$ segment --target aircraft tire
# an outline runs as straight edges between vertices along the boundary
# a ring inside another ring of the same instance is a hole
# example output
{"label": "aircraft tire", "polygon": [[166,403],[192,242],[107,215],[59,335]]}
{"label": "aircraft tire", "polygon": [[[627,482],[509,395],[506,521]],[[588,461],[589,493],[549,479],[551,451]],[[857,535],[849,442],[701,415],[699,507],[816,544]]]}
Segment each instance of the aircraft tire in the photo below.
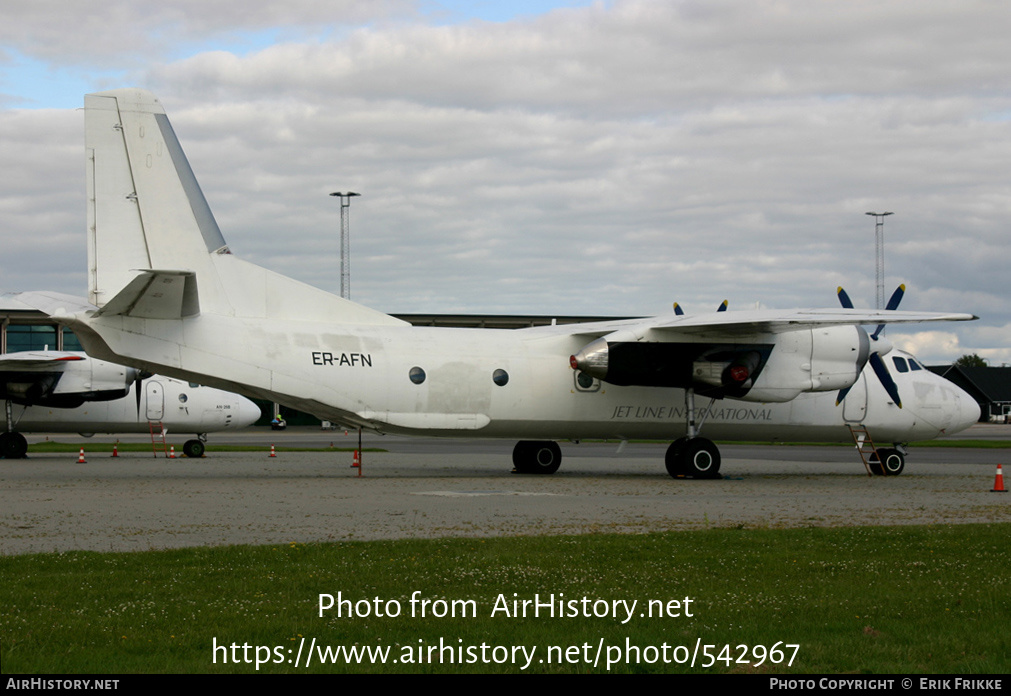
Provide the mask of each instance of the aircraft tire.
{"label": "aircraft tire", "polygon": [[666,452],[665,457],[665,464],[667,471],[670,476],[675,478],[687,476],[688,472],[684,468],[684,462],[680,455],[681,450],[690,438],[682,437],[671,443]]}
{"label": "aircraft tire", "polygon": [[678,458],[681,462],[681,469],[686,476],[699,479],[716,479],[721,478],[719,474],[721,459],[717,446],[711,441],[705,438],[697,437],[686,440],[678,453]]}
{"label": "aircraft tire", "polygon": [[904,456],[899,450],[891,448],[883,448],[877,450],[876,454],[871,457],[871,467],[872,471],[875,475],[896,476],[901,474],[904,469]]}
{"label": "aircraft tire", "polygon": [[26,457],[28,446],[27,441],[21,433],[15,432],[5,432],[0,435],[0,457],[7,459],[20,459]]}
{"label": "aircraft tire", "polygon": [[557,443],[553,441],[519,441],[513,449],[513,464],[517,473],[530,474],[554,474],[560,466],[561,460],[561,451]]}
{"label": "aircraft tire", "polygon": [[205,447],[204,443],[197,439],[192,439],[185,442],[183,446],[183,452],[186,457],[191,458],[199,458],[204,455]]}

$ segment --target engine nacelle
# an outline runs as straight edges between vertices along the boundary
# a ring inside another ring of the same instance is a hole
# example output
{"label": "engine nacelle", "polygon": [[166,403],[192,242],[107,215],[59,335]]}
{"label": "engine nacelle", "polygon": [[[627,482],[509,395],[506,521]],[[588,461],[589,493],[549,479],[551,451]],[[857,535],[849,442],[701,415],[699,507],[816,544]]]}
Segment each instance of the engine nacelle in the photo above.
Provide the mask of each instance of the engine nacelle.
{"label": "engine nacelle", "polygon": [[775,347],[764,367],[761,375],[745,398],[749,401],[788,401],[805,392],[835,391],[851,386],[859,377],[870,355],[870,341],[866,332],[859,326],[833,326],[785,332],[776,335]]}
{"label": "engine nacelle", "polygon": [[51,393],[51,398],[60,399],[91,401],[104,401],[122,398],[128,394],[131,386],[141,374],[139,370],[100,360],[90,359],[79,363],[68,364]]}
{"label": "engine nacelle", "polygon": [[853,385],[869,358],[869,337],[860,326],[831,326],[746,337],[756,340],[736,343],[640,341],[615,333],[594,340],[570,358],[570,366],[602,381],[621,386],[646,386],[692,388],[702,395],[762,402],[781,402],[791,400],[803,392],[836,390]]}

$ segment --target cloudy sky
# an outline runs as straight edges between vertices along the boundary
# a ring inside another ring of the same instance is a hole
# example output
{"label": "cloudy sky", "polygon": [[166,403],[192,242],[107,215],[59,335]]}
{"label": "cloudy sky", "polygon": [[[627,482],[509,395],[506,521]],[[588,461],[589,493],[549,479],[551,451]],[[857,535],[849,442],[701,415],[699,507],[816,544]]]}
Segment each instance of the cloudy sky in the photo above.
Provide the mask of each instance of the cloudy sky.
{"label": "cloudy sky", "polygon": [[835,287],[843,284],[858,306],[875,306],[874,211],[894,211],[886,222],[886,295],[902,281],[908,286],[903,309],[973,312],[980,322],[890,331],[889,338],[931,363],[976,351],[994,364],[1011,363],[1011,302],[1007,288],[1011,205],[1011,5],[995,1],[732,0],[457,2],[429,0],[107,0],[101,4],[62,0],[6,3],[0,35],[0,237],[4,251],[0,291],[50,290],[85,294],[82,94],[128,85],[151,89],[163,102],[234,254],[331,291],[339,290],[339,206],[330,191],[358,190],[352,209],[352,299],[385,311],[638,315],[666,313],[674,300],[690,311],[712,310],[725,298],[733,308],[835,306]]}

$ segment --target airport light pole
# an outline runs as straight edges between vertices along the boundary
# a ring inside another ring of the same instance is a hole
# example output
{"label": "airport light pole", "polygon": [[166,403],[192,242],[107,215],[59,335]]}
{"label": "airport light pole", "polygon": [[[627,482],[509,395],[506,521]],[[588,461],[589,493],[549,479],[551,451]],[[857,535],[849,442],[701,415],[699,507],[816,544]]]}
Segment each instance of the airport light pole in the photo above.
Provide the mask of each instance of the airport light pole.
{"label": "airport light pole", "polygon": [[892,212],[885,212],[881,213],[873,212],[867,212],[866,215],[875,217],[876,271],[876,286],[877,290],[876,309],[884,309],[885,303],[884,276],[884,218],[893,214]]}
{"label": "airport light pole", "polygon": [[339,197],[341,204],[340,216],[341,224],[340,274],[340,292],[342,298],[350,299],[350,243],[349,218],[350,198],[362,195],[355,192],[334,192],[329,195]]}

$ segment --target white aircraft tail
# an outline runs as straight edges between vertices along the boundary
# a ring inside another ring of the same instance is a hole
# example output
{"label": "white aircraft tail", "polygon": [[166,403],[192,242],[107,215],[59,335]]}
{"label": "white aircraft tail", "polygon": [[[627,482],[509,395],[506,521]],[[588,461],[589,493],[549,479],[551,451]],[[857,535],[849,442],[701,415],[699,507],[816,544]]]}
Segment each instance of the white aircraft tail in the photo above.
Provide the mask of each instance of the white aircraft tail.
{"label": "white aircraft tail", "polygon": [[232,256],[161,104],[151,93],[137,89],[120,89],[85,96],[89,300],[101,309],[100,314],[160,319],[183,318],[199,314],[317,320],[327,316],[337,323],[372,324],[402,324],[399,320],[240,260]]}

